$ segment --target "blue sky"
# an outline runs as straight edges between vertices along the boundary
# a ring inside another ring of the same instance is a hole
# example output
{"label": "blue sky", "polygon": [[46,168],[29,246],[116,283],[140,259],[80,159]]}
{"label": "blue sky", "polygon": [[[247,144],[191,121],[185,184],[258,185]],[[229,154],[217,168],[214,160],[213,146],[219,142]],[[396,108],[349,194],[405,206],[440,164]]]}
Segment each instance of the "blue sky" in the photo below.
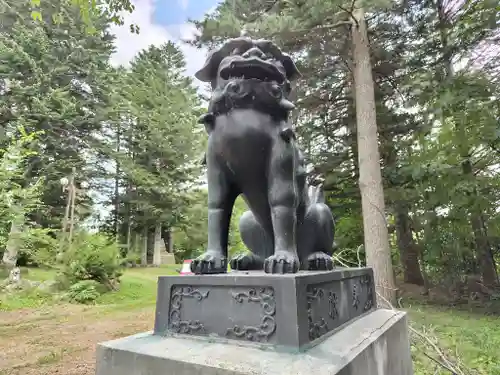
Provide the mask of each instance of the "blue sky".
{"label": "blue sky", "polygon": [[176,25],[184,23],[189,19],[201,19],[205,13],[217,4],[217,0],[155,0],[155,8],[154,19],[155,23],[167,26]]}
{"label": "blue sky", "polygon": [[[208,51],[183,44],[180,40],[192,38],[196,30],[192,25],[188,23],[188,19],[202,19],[205,13],[214,9],[220,0],[132,0],[136,10],[131,14],[124,14],[124,26],[112,26],[112,31],[116,37],[115,43],[116,51],[112,58],[114,64],[127,66],[131,59],[141,50],[151,45],[159,45],[169,41],[177,43],[183,52],[186,60],[186,74],[192,76],[203,64]],[[129,24],[139,25],[140,31],[138,35],[130,33]],[[196,85],[200,83],[195,80]]]}

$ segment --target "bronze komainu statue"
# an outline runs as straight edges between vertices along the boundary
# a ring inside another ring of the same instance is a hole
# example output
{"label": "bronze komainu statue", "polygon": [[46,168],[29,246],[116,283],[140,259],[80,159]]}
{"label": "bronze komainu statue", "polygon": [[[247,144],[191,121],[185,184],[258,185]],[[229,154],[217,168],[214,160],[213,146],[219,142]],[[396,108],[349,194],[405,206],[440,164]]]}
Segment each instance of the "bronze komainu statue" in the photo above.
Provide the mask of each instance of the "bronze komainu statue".
{"label": "bronze komainu statue", "polygon": [[250,209],[241,216],[240,223],[241,238],[251,253],[238,254],[231,261],[232,270],[263,270],[268,273],[296,273],[299,269],[318,270],[328,270],[334,268],[330,254],[334,240],[334,219],[328,207],[318,199],[318,194],[309,195],[303,158],[296,144],[293,130],[287,116],[294,106],[287,98],[290,92],[290,82],[300,74],[290,56],[286,55],[271,41],[242,38],[230,39],[209,55],[204,66],[195,75],[199,80],[211,83],[213,90],[208,112],[201,119],[209,135],[206,157],[208,180],[208,250],[191,263],[192,271],[199,274],[224,273],[227,269],[229,223],[235,199],[242,193]]}

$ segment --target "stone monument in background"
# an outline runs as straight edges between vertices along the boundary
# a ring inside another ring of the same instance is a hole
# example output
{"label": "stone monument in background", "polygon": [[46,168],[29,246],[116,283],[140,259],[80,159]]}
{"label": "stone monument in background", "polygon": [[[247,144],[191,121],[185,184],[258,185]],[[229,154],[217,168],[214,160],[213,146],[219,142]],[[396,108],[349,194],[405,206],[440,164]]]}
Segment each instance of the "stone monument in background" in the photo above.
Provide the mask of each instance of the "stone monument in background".
{"label": "stone monument in background", "polygon": [[[293,129],[287,117],[294,106],[288,99],[292,80],[300,75],[291,58],[270,41],[238,38],[229,40],[210,54],[204,66],[196,75],[198,79],[211,83],[213,91],[208,111],[201,119],[209,135],[206,157],[208,180],[208,244],[206,252],[192,262],[193,276],[163,276],[159,278],[154,331],[99,344],[97,352],[97,375],[283,374],[413,375],[405,313],[377,308],[372,269],[366,268],[334,268],[331,257],[334,246],[334,220],[329,208],[323,203],[318,188],[307,186],[303,156],[297,146]],[[240,219],[240,233],[248,251],[228,260],[228,231],[234,201],[241,193],[250,208]]]}

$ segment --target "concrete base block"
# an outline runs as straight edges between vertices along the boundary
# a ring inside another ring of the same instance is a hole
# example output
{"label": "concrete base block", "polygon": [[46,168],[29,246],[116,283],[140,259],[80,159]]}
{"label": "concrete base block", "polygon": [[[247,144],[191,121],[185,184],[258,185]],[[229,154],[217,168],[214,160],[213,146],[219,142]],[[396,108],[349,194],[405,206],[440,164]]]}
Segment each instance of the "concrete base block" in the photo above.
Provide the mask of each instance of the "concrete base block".
{"label": "concrete base block", "polygon": [[98,345],[96,375],[259,375],[413,375],[406,316],[404,312],[379,309],[362,316],[329,336],[312,348],[302,352],[274,350],[268,347],[250,347],[233,340],[222,340],[181,335],[163,337],[149,332],[103,343]]}
{"label": "concrete base block", "polygon": [[161,263],[162,265],[166,265],[175,264],[175,258],[174,254],[165,252],[164,251],[161,255]]}

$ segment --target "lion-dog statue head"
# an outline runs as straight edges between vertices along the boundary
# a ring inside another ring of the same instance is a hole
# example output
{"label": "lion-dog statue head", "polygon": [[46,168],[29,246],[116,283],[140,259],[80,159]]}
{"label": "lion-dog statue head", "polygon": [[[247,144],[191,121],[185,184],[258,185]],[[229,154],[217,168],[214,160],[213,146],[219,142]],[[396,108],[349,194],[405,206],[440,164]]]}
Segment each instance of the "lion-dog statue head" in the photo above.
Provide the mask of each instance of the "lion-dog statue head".
{"label": "lion-dog statue head", "polygon": [[272,42],[268,40],[253,40],[247,37],[240,37],[229,40],[209,54],[203,67],[194,76],[201,81],[210,83],[213,91],[210,103],[209,112],[202,121],[207,125],[207,131],[211,132],[208,118],[235,107],[250,106],[258,110],[275,113],[286,117],[288,112],[295,107],[287,98],[290,92],[290,82],[299,77],[300,73],[289,55],[285,54]]}

